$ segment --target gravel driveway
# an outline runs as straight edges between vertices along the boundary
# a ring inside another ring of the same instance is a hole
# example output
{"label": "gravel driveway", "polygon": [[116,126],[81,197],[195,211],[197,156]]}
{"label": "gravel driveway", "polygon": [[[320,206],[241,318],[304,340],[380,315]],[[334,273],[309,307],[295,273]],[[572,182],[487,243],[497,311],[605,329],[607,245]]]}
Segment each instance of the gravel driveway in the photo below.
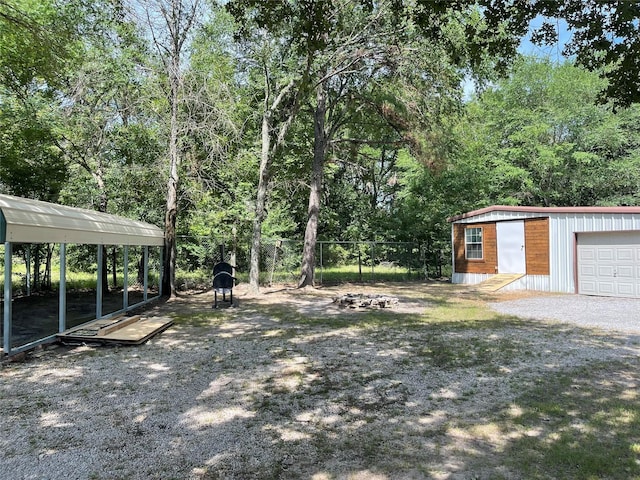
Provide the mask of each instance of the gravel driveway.
{"label": "gravel driveway", "polygon": [[506,301],[490,303],[491,308],[503,314],[515,315],[524,318],[561,321],[576,324],[580,326],[625,332],[640,333],[640,299],[605,297],[578,295],[545,295]]}

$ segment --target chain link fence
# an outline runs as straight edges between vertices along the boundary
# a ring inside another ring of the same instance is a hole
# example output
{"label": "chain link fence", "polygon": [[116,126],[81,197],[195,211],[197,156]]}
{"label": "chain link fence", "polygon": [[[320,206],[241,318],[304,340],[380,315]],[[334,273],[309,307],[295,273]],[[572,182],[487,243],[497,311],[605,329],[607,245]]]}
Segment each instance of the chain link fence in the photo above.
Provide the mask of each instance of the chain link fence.
{"label": "chain link fence", "polygon": [[[316,285],[327,285],[348,282],[358,283],[384,281],[413,281],[444,277],[448,269],[448,252],[415,242],[347,241],[317,241],[315,255],[316,264],[314,281]],[[193,237],[182,237],[179,242],[177,285],[181,288],[211,283],[213,266],[220,261],[226,261],[236,267],[235,276],[241,281],[247,281],[250,267],[250,247],[246,245],[221,245],[207,238],[196,245]],[[262,239],[260,256],[260,284],[265,285],[297,283],[301,272],[303,242],[299,240],[275,239]],[[195,263],[179,252],[195,252],[197,249],[202,254]]]}
{"label": "chain link fence", "polygon": [[[442,277],[443,262],[440,254],[431,256],[424,245],[408,242],[379,242],[319,241],[316,245],[315,258],[316,262],[314,283],[318,285],[327,285],[345,282],[363,283],[381,281],[407,281],[424,280],[432,276]],[[267,284],[296,282],[300,275],[303,244],[299,241],[283,240],[262,242],[262,258],[264,262],[265,271],[261,279]]]}

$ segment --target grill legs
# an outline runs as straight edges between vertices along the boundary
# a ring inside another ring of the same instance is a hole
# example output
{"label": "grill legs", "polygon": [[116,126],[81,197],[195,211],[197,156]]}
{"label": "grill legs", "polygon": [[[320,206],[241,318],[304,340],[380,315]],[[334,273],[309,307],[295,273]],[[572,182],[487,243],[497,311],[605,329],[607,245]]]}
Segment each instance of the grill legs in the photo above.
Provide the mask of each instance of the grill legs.
{"label": "grill legs", "polygon": [[[218,294],[218,290],[214,288],[214,307],[212,307],[218,309],[218,300],[217,296]],[[233,295],[232,290],[233,289],[229,290],[229,306],[233,307],[234,306],[233,301]],[[226,291],[223,291],[222,294],[223,298],[222,299],[223,302],[227,302],[226,295],[227,295]]]}

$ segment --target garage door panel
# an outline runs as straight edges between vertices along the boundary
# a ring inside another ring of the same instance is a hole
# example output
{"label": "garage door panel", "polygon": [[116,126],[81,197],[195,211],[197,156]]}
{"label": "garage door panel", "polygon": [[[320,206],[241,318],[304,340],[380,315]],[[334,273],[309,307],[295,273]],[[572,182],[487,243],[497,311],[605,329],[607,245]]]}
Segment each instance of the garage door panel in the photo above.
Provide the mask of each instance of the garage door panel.
{"label": "garage door panel", "polygon": [[618,282],[617,285],[617,293],[621,296],[633,296],[635,293],[635,284],[632,282]]}
{"label": "garage door panel", "polygon": [[581,281],[580,284],[580,293],[585,294],[595,295],[598,293],[597,290],[597,286],[596,282],[592,281]]}
{"label": "garage door panel", "polygon": [[616,290],[612,282],[600,281],[599,283],[598,281],[598,286],[597,290],[600,294],[605,295],[610,295],[614,294]]}
{"label": "garage door panel", "polygon": [[595,250],[594,248],[590,248],[585,246],[577,253],[579,253],[578,257],[582,262],[582,260],[587,261],[596,259],[595,254]]}
{"label": "garage door panel", "polygon": [[598,261],[612,261],[615,257],[615,255],[613,249],[609,248],[602,247],[596,250],[596,252]]}
{"label": "garage door panel", "polygon": [[589,265],[581,264],[580,267],[580,273],[581,277],[595,277],[596,275],[596,270],[595,265]]}
{"label": "garage door panel", "polygon": [[621,265],[617,267],[617,277],[622,278],[632,279],[635,277],[634,274],[634,266],[632,265]]}
{"label": "garage door panel", "polygon": [[597,268],[597,273],[598,277],[613,277],[614,275],[614,267],[611,265],[598,265]]}
{"label": "garage door panel", "polygon": [[577,254],[578,292],[584,294],[609,296],[636,297],[640,298],[640,232],[635,231],[627,232],[604,232],[582,233],[578,234]]}
{"label": "garage door panel", "polygon": [[621,248],[616,250],[616,260],[619,262],[632,262],[634,258],[634,254],[633,249],[629,248]]}

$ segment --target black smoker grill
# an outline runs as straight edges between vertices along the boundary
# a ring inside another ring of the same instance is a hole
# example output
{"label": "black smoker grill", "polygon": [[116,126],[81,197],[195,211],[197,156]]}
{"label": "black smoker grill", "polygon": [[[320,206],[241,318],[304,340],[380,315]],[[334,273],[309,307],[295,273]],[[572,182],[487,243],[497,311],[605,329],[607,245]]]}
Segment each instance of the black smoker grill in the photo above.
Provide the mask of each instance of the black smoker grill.
{"label": "black smoker grill", "polygon": [[223,262],[215,264],[213,271],[214,306],[214,308],[218,308],[218,301],[217,296],[219,293],[223,295],[223,301],[226,302],[226,294],[230,296],[229,302],[230,306],[233,306],[233,288],[236,280],[233,276],[233,268],[229,263]]}

